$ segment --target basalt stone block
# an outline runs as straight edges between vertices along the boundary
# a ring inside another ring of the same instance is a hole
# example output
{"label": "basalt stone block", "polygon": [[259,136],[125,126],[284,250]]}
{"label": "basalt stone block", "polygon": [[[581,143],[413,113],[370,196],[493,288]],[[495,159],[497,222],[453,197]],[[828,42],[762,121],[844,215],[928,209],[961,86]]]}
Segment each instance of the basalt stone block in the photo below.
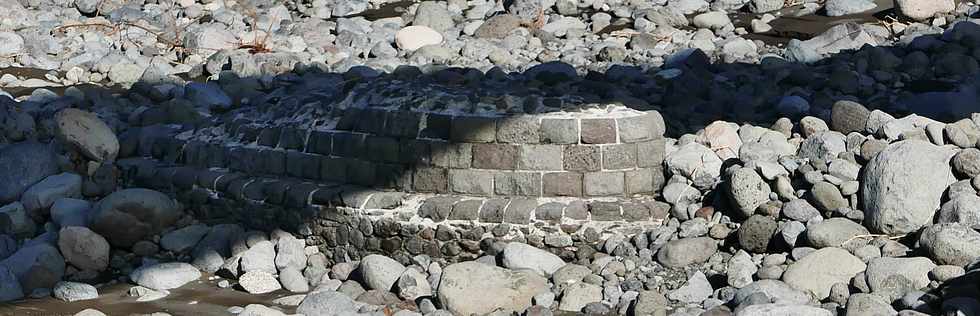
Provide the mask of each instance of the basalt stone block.
{"label": "basalt stone block", "polygon": [[539,119],[535,117],[512,117],[498,120],[497,125],[496,138],[497,142],[506,143],[529,144],[537,144],[540,140],[539,131],[541,127]]}
{"label": "basalt stone block", "polygon": [[392,209],[396,208],[401,205],[405,194],[400,192],[374,192],[365,204],[364,207],[366,209]]}
{"label": "basalt stone block", "polygon": [[346,182],[347,178],[347,162],[348,158],[324,157],[319,158],[320,165],[319,172],[321,180],[336,182]]}
{"label": "basalt stone block", "polygon": [[399,145],[397,139],[389,137],[373,136],[367,136],[366,141],[367,151],[365,155],[372,161],[386,163],[394,163],[399,161]]}
{"label": "basalt stone block", "polygon": [[[654,191],[654,168],[642,168],[644,169],[629,170],[625,172],[625,178],[626,194],[634,194],[649,193]],[[663,178],[662,174],[660,177]]]}
{"label": "basalt stone block", "polygon": [[450,191],[455,193],[476,195],[483,196],[490,196],[493,192],[493,182],[494,178],[492,173],[484,170],[460,169],[449,169]]}
{"label": "basalt stone block", "polygon": [[197,178],[197,185],[203,188],[211,190],[215,190],[215,185],[218,179],[227,173],[222,172],[204,169],[199,171]]}
{"label": "basalt stone block", "polygon": [[580,136],[579,129],[579,121],[575,119],[549,119],[542,119],[539,133],[540,143],[551,144],[578,144]]}
{"label": "basalt stone block", "polygon": [[165,145],[164,154],[161,160],[168,163],[175,163],[182,160],[182,156],[184,155],[184,149],[186,145],[186,141],[175,139],[170,139]]}
{"label": "basalt stone block", "polygon": [[453,207],[452,211],[449,217],[450,220],[477,220],[479,215],[480,209],[485,201],[481,199],[475,199],[473,200],[466,200],[457,202]]}
{"label": "basalt stone block", "polygon": [[457,168],[462,169],[471,168],[473,159],[473,145],[466,143],[431,142],[429,145],[431,153],[431,163],[436,166],[450,168]]}
{"label": "basalt stone block", "polygon": [[340,193],[340,205],[352,208],[363,208],[369,200],[371,196],[378,192],[373,190],[356,186],[344,186],[342,191]]}
{"label": "basalt stone block", "polygon": [[183,163],[195,167],[204,167],[206,159],[203,159],[202,151],[203,143],[199,141],[190,141],[185,147],[185,152],[183,156]]}
{"label": "basalt stone block", "polygon": [[307,131],[305,130],[294,128],[290,128],[282,128],[282,133],[279,140],[279,148],[297,150],[302,150],[306,142],[306,137]]}
{"label": "basalt stone block", "polygon": [[542,204],[537,207],[534,213],[536,219],[540,220],[551,221],[560,221],[563,215],[563,212],[565,208],[565,204],[557,202],[550,202],[548,203]]}
{"label": "basalt stone block", "polygon": [[230,182],[223,192],[234,199],[244,199],[244,193],[246,185],[256,180],[253,178],[247,177],[243,177],[234,180]]}
{"label": "basalt stone block", "polygon": [[637,146],[634,144],[616,144],[614,145],[610,145],[602,146],[602,161],[603,169],[608,170],[631,169],[636,168],[637,164]]}
{"label": "basalt stone block", "polygon": [[199,172],[195,169],[190,167],[178,167],[174,176],[173,183],[174,187],[180,190],[188,190],[192,189],[197,181]]}
{"label": "basalt stone block", "polygon": [[499,172],[493,174],[493,179],[494,193],[507,196],[540,196],[542,188],[541,182],[542,180],[542,174],[535,172]]}
{"label": "basalt stone block", "polygon": [[264,159],[261,150],[257,148],[239,147],[231,147],[229,150],[229,158],[230,156],[228,167],[230,170],[242,172],[250,174],[259,174],[264,172],[263,165]]}
{"label": "basalt stone block", "polygon": [[242,143],[249,143],[257,141],[259,135],[261,131],[261,129],[255,126],[249,125],[243,125],[238,128],[236,134],[239,139]]}
{"label": "basalt stone block", "polygon": [[603,196],[622,195],[625,191],[625,172],[607,171],[605,172],[597,172],[585,173],[583,182],[584,190],[586,196]]}
{"label": "basalt stone block", "polygon": [[517,168],[520,170],[542,170],[557,171],[563,169],[562,152],[563,148],[559,145],[525,145],[520,147],[519,159]]}
{"label": "basalt stone block", "polygon": [[269,179],[256,179],[255,181],[251,181],[245,184],[243,188],[241,193],[243,198],[249,200],[257,201],[261,201],[265,200],[265,184],[273,181]]}
{"label": "basalt stone block", "polygon": [[248,176],[242,173],[228,173],[223,175],[216,179],[213,190],[224,192],[227,192],[227,188],[230,184],[232,182],[236,180]]}
{"label": "basalt stone block", "polygon": [[343,190],[341,186],[333,185],[335,186],[321,186],[312,194],[312,202],[313,204],[329,206],[337,206],[340,201],[340,194]]}
{"label": "basalt stone block", "polygon": [[311,204],[311,194],[317,189],[316,185],[309,183],[297,183],[290,186],[286,195],[286,199],[285,206],[292,208],[303,208]]}
{"label": "basalt stone block", "polygon": [[399,138],[414,139],[419,135],[422,117],[420,113],[409,111],[392,111],[387,113],[387,135]]}
{"label": "basalt stone block", "polygon": [[412,185],[412,175],[403,165],[389,164],[376,164],[376,177],[375,186],[381,188],[394,189],[404,191],[411,191]]}
{"label": "basalt stone block", "polygon": [[264,192],[266,197],[265,202],[276,205],[284,205],[286,199],[286,195],[292,183],[288,181],[271,181],[267,183],[264,188]]}
{"label": "basalt stone block", "polygon": [[551,173],[545,173],[542,177],[542,188],[544,196],[569,196],[578,197],[583,196],[583,174],[575,172],[555,172]]}
{"label": "basalt stone block", "polygon": [[426,199],[420,206],[418,215],[424,218],[429,218],[436,222],[440,222],[449,218],[451,214],[454,204],[461,199],[460,198],[451,196],[439,196]]}
{"label": "basalt stone block", "polygon": [[333,140],[332,155],[337,156],[351,158],[360,158],[365,157],[367,153],[365,144],[366,140],[366,134],[358,134],[342,132],[333,133]]}
{"label": "basalt stone block", "polygon": [[566,207],[564,212],[564,216],[571,219],[576,220],[587,220],[589,215],[588,206],[585,202],[580,200],[576,200],[569,203]]}
{"label": "basalt stone block", "polygon": [[641,142],[636,144],[637,152],[637,166],[642,168],[663,166],[662,165],[664,161],[666,146],[666,140],[661,138],[650,141]]}
{"label": "basalt stone block", "polygon": [[665,130],[663,121],[658,112],[656,115],[648,113],[642,115],[619,118],[617,120],[620,141],[626,143],[632,143],[662,138]]}
{"label": "basalt stone block", "polygon": [[310,179],[318,179],[320,174],[319,169],[319,156],[311,154],[304,153],[297,151],[287,151],[286,156],[286,163],[287,175],[292,177]]}
{"label": "basalt stone block", "polygon": [[260,169],[264,173],[274,175],[285,175],[286,159],[285,151],[277,150],[261,150],[258,156],[260,157]]}
{"label": "basalt stone block", "polygon": [[485,117],[472,117],[462,116],[452,118],[450,137],[453,142],[488,143],[494,142],[496,135],[496,119]]}
{"label": "basalt stone block", "polygon": [[451,126],[453,121],[451,116],[439,114],[425,114],[424,117],[425,124],[421,129],[419,136],[423,138],[445,140],[449,140]]}
{"label": "basalt stone block", "polygon": [[399,162],[406,164],[417,165],[428,165],[432,162],[431,154],[430,141],[411,139],[400,139],[399,154]]}
{"label": "basalt stone block", "polygon": [[430,167],[421,167],[414,169],[413,184],[415,191],[422,192],[445,193],[448,191],[448,178],[447,169]]}
{"label": "basalt stone block", "polygon": [[503,219],[505,209],[511,200],[495,198],[497,199],[487,199],[480,208],[479,217],[480,222],[487,223],[501,223]]}
{"label": "basalt stone block", "polygon": [[354,130],[358,132],[376,135],[384,135],[386,132],[386,119],[388,115],[386,110],[372,109],[364,109],[361,114],[362,116],[356,123]]}
{"label": "basalt stone block", "polygon": [[376,175],[376,165],[367,161],[356,159],[347,159],[347,179],[349,183],[365,186],[370,186],[375,183]]}
{"label": "basalt stone block", "polygon": [[647,221],[651,220],[651,213],[650,209],[646,206],[640,203],[631,202],[627,202],[622,204],[623,218],[627,221],[635,222],[636,221]]}
{"label": "basalt stone block", "polygon": [[517,198],[511,200],[504,212],[503,223],[519,224],[526,224],[530,223],[532,213],[539,203],[534,199]]}
{"label": "basalt stone block", "polygon": [[323,131],[311,131],[306,148],[306,151],[310,153],[314,153],[322,155],[330,155],[332,152],[332,133]]}
{"label": "basalt stone block", "polygon": [[473,144],[473,163],[471,167],[481,169],[510,170],[517,169],[520,146],[508,144]]}
{"label": "basalt stone block", "polygon": [[595,221],[615,221],[622,220],[623,216],[621,212],[621,205],[616,202],[592,202],[588,204],[589,213],[592,215],[591,219]]}
{"label": "basalt stone block", "polygon": [[617,142],[617,136],[616,123],[614,119],[581,119],[581,142],[585,144],[608,144]]}
{"label": "basalt stone block", "polygon": [[601,170],[601,155],[600,146],[582,145],[569,145],[564,148],[564,153],[563,157],[564,161],[564,169],[568,171],[596,171]]}
{"label": "basalt stone block", "polygon": [[[211,144],[207,146],[207,150],[205,155],[207,158],[207,167],[216,168],[221,168],[227,166],[226,159],[227,154],[224,146],[217,144]],[[227,156],[228,159],[233,159],[234,157]]]}
{"label": "basalt stone block", "polygon": [[352,131],[356,128],[360,121],[366,119],[363,112],[364,110],[360,108],[347,108],[344,112],[340,117],[335,127],[336,130],[347,131]]}
{"label": "basalt stone block", "polygon": [[271,127],[263,129],[260,133],[257,140],[257,144],[261,146],[270,147],[276,147],[279,142],[279,138],[282,132],[280,128],[276,127]]}

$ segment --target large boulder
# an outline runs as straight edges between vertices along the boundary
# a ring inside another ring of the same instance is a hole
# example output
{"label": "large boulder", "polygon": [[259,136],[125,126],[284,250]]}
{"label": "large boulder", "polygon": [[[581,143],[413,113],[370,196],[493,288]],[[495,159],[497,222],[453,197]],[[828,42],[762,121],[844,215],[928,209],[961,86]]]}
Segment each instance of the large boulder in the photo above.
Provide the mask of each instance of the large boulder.
{"label": "large boulder", "polygon": [[906,140],[891,144],[877,155],[865,166],[862,181],[861,194],[865,211],[865,222],[870,230],[891,235],[899,235],[911,233],[932,221],[934,214],[939,207],[944,192],[955,180],[949,162],[955,152],[920,140]]}
{"label": "large boulder", "polygon": [[401,264],[393,259],[382,255],[370,255],[363,258],[360,264],[360,272],[365,284],[371,289],[389,291],[392,287],[398,280],[406,268]]}
{"label": "large boulder", "polygon": [[807,239],[811,246],[815,248],[836,247],[842,247],[845,242],[851,241],[854,237],[862,235],[868,235],[869,233],[867,229],[859,224],[845,218],[838,217],[825,220],[812,224],[807,227],[806,234]]}
{"label": "large boulder", "polygon": [[714,239],[707,237],[699,237],[695,238],[686,238],[673,240],[664,245],[658,252],[657,259],[658,262],[668,267],[683,267],[688,265],[702,263],[708,260],[717,250],[717,243]]}
{"label": "large boulder", "polygon": [[105,270],[108,266],[109,262],[110,246],[106,239],[87,228],[76,226],[69,226],[61,229],[59,233],[58,246],[62,254],[69,263],[82,270],[101,271]]}
{"label": "large boulder", "polygon": [[350,297],[342,293],[334,291],[314,291],[306,296],[297,308],[295,312],[307,316],[326,316],[355,315],[361,304],[356,302]]}
{"label": "large boulder", "polygon": [[884,257],[874,259],[869,262],[865,275],[866,281],[872,292],[892,300],[897,299],[909,291],[921,289],[929,285],[930,281],[929,272],[937,266],[930,259],[922,257],[904,258],[894,258]]}
{"label": "large boulder", "polygon": [[819,307],[806,305],[800,305],[781,303],[773,303],[769,304],[760,304],[752,305],[738,311],[735,315],[740,316],[769,316],[784,315],[807,316],[833,316],[835,314],[828,310]]}
{"label": "large boulder", "polygon": [[817,250],[789,266],[783,275],[783,281],[797,289],[813,294],[818,299],[823,300],[829,296],[831,287],[836,283],[843,283],[848,284],[853,277],[866,269],[865,263],[845,250],[838,248],[829,247]]}
{"label": "large boulder", "polygon": [[114,132],[99,118],[94,113],[72,108],[59,111],[55,116],[57,127],[56,134],[59,140],[74,147],[87,158],[97,161],[113,161],[117,157],[120,147],[119,142]]}
{"label": "large boulder", "polygon": [[186,251],[192,248],[208,233],[210,229],[208,226],[202,224],[198,224],[181,228],[167,233],[161,237],[160,243],[163,249],[179,253]]}
{"label": "large boulder", "polygon": [[201,272],[191,265],[186,263],[178,262],[170,262],[166,263],[162,263],[141,267],[135,270],[130,273],[130,279],[138,285],[152,289],[159,290],[166,290],[178,288],[192,281],[197,280],[202,276]]}
{"label": "large boulder", "polygon": [[33,142],[22,142],[0,148],[0,179],[4,179],[0,183],[0,203],[9,203],[15,201],[31,186],[45,178],[59,172],[55,151],[50,145]]}
{"label": "large boulder", "polygon": [[711,182],[720,176],[722,164],[722,161],[714,151],[703,145],[696,143],[690,143],[682,146],[667,156],[665,161],[668,171],[673,175],[679,175],[700,182]]}
{"label": "large boulder", "polygon": [[868,44],[877,46],[877,40],[872,34],[868,32],[858,23],[849,22],[836,25],[832,27],[823,33],[808,40],[804,41],[793,39],[787,44],[786,55],[787,59],[791,61],[802,62],[815,62],[825,56],[838,53],[843,50],[856,49]]}
{"label": "large boulder", "polygon": [[764,279],[751,283],[746,286],[741,288],[736,291],[732,302],[737,305],[750,300],[760,294],[770,299],[770,302],[776,302],[805,305],[811,302],[809,294],[792,287],[784,282],[777,280]]}
{"label": "large boulder", "polygon": [[919,245],[927,254],[939,264],[950,265],[965,266],[980,257],[980,232],[958,223],[944,223],[931,226],[923,230],[919,238]]}
{"label": "large boulder", "polygon": [[74,198],[81,197],[82,181],[82,177],[73,173],[62,173],[56,175],[48,176],[43,180],[33,185],[24,192],[21,201],[28,212],[34,213],[40,211],[45,214],[57,199],[64,198]]}
{"label": "large boulder", "polygon": [[111,194],[98,202],[89,215],[89,223],[91,228],[102,236],[106,236],[112,245],[122,247],[130,247],[138,241],[157,233],[176,222],[181,214],[175,201],[163,193],[147,189],[136,188],[118,191]]}
{"label": "large boulder", "polygon": [[17,278],[9,269],[4,266],[0,265],[0,302],[6,302],[19,299],[24,297],[24,293]]}
{"label": "large boulder", "polygon": [[769,201],[769,197],[771,190],[769,186],[756,171],[751,168],[741,168],[732,173],[728,188],[728,194],[730,198],[739,211],[742,217],[748,217],[755,213],[756,209],[761,205]]}
{"label": "large boulder", "polygon": [[439,285],[438,297],[446,309],[456,315],[487,314],[499,309],[506,311],[521,313],[532,305],[532,297],[549,290],[548,280],[530,272],[514,271],[473,261],[449,265],[443,271],[442,278]]}
{"label": "large boulder", "polygon": [[0,207],[0,233],[14,236],[21,239],[34,237],[34,235],[37,229],[36,225],[25,209],[22,203],[18,202],[16,202]]}
{"label": "large boulder", "polygon": [[510,242],[504,249],[502,262],[505,267],[513,269],[528,269],[548,278],[556,271],[566,264],[560,257],[547,251],[523,243],[515,242]]}
{"label": "large boulder", "polygon": [[0,262],[0,266],[6,267],[19,280],[21,287],[25,293],[30,293],[34,290],[40,288],[52,288],[55,284],[61,280],[65,273],[65,260],[56,248],[47,243],[38,243],[22,248],[6,259]]}
{"label": "large boulder", "polygon": [[917,20],[924,20],[929,19],[940,13],[947,13],[953,11],[955,8],[955,0],[895,0],[895,7],[897,8],[898,12],[907,17]]}

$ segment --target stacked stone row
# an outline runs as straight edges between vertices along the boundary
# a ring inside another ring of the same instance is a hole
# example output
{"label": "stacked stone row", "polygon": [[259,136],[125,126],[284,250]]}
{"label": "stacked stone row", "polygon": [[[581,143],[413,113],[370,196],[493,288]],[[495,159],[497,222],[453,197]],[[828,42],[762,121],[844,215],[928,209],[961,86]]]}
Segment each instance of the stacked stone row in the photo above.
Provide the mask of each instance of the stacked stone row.
{"label": "stacked stone row", "polygon": [[244,145],[215,144],[196,141],[187,142],[168,137],[158,138],[161,155],[177,151],[173,160],[197,167],[218,167],[255,175],[284,176],[313,180],[352,184],[399,191],[481,196],[576,197],[623,196],[658,193],[664,182],[662,163],[664,155],[663,120],[659,113],[652,111],[616,117],[567,117],[529,116],[495,117],[465,116],[371,109],[348,109],[332,130],[312,130],[290,127],[260,127],[247,121],[225,125],[226,129]]}

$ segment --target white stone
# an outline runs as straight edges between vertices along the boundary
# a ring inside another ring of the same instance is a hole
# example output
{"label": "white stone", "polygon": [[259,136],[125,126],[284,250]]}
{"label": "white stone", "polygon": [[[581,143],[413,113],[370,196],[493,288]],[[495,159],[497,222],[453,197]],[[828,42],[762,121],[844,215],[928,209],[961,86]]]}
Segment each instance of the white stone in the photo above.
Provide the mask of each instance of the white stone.
{"label": "white stone", "polygon": [[400,29],[395,35],[395,40],[396,44],[401,50],[414,51],[424,46],[431,45],[437,45],[443,43],[443,36],[438,32],[426,26],[414,25]]}

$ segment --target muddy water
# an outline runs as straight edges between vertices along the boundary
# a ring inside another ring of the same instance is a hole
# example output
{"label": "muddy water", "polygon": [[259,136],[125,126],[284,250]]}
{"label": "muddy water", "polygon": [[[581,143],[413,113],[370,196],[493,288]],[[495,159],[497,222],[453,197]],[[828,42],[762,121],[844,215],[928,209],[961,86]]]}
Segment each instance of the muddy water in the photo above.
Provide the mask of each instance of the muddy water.
{"label": "muddy water", "polygon": [[[192,282],[178,289],[171,290],[170,296],[151,302],[137,302],[135,297],[129,297],[127,291],[133,285],[117,284],[99,289],[99,299],[68,303],[53,298],[37,299],[28,299],[6,303],[0,303],[0,316],[69,316],[88,308],[97,309],[110,316],[148,314],[156,312],[163,312],[176,316],[217,315],[230,315],[227,309],[233,306],[245,306],[249,304],[260,304],[271,306],[271,301],[277,298],[292,295],[282,290],[268,294],[256,295],[232,288],[221,289],[217,285],[217,281],[208,281],[204,278],[198,281]],[[295,313],[295,307],[277,306],[287,313]]]}

